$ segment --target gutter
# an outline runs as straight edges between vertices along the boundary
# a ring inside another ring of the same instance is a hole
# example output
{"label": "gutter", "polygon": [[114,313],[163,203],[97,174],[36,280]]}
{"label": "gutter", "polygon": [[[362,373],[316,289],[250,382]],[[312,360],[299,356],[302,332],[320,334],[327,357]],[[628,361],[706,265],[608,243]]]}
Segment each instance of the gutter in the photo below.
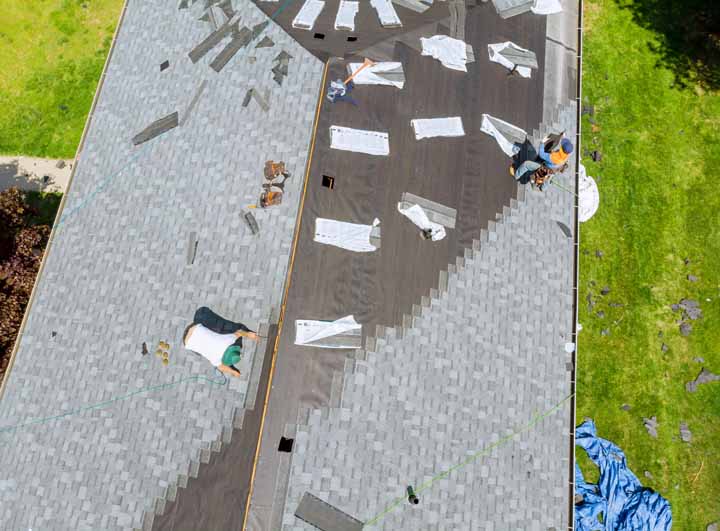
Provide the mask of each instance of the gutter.
{"label": "gutter", "polygon": [[99,97],[106,75],[107,69],[113,54],[121,26],[124,19],[129,0],[124,0],[122,9],[114,33],[111,46],[102,70],[89,112],[74,159],[73,166],[66,189],[56,215],[43,256],[23,318],[21,322],[5,374],[0,384],[0,401],[1,401],[18,351],[22,334],[24,330],[34,301],[37,294],[38,287],[53,241],[58,229],[58,224],[64,209],[80,159],[81,153],[89,130]]}
{"label": "gutter", "polygon": [[574,240],[573,244],[574,254],[573,277],[573,318],[571,335],[575,348],[572,354],[572,365],[570,411],[570,454],[572,458],[569,464],[569,510],[568,531],[574,531],[575,527],[574,514],[575,474],[576,447],[575,442],[576,408],[577,350],[579,294],[580,226],[579,219],[579,197],[577,193],[579,189],[579,174],[582,126],[581,122],[582,110],[582,78],[583,72],[582,68],[583,36],[583,0],[578,0],[577,43],[578,41],[577,62],[576,113],[577,128],[575,146],[575,159],[576,167],[575,178],[574,213]]}

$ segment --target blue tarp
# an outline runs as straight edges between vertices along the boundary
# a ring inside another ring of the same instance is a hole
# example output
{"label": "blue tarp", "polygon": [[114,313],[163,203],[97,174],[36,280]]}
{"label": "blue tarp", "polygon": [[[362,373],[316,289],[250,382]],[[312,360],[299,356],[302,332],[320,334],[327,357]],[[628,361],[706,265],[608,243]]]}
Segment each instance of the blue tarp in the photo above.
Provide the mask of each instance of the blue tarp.
{"label": "blue tarp", "polygon": [[[575,465],[576,478],[575,493],[583,496],[582,503],[575,505],[575,531],[670,531],[672,526],[671,508],[667,500],[651,489],[642,486],[638,479],[627,466],[626,458],[622,450],[610,441],[597,437],[596,428],[592,420],[588,420],[576,428],[576,444],[585,449],[589,457],[600,469],[599,485],[590,484],[585,481],[579,467]],[[597,518],[602,513],[602,524]]]}

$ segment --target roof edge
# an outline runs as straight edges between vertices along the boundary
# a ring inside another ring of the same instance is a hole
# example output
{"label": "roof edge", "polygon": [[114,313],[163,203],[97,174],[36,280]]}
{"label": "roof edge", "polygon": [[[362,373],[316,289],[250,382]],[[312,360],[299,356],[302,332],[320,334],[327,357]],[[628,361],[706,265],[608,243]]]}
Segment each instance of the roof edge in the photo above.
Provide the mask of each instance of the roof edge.
{"label": "roof edge", "polygon": [[[575,427],[577,416],[576,385],[577,379],[577,351],[579,292],[579,267],[580,233],[579,210],[579,196],[576,192],[574,200],[574,227],[573,288],[573,320],[571,337],[575,347],[572,354],[571,392],[570,415],[570,454],[572,458],[569,464],[569,508],[568,531],[574,531],[575,527],[574,512],[575,474],[576,449],[575,442]],[[583,0],[578,0],[577,33],[577,65],[576,110],[575,171],[575,190],[579,192],[579,174],[582,133],[581,114],[582,114],[583,42],[584,19],[583,12],[584,4]]]}
{"label": "roof edge", "polygon": [[51,249],[52,244],[58,228],[58,224],[64,209],[68,195],[70,191],[80,157],[93,116],[100,93],[104,84],[107,69],[113,54],[117,40],[125,15],[129,0],[124,0],[112,40],[111,46],[105,61],[83,130],[73,161],[73,165],[68,184],[55,217],[53,224],[33,286],[10,356],[9,362],[3,378],[0,382],[0,403],[1,403],[19,348],[21,339],[34,301],[37,293],[38,285]]}

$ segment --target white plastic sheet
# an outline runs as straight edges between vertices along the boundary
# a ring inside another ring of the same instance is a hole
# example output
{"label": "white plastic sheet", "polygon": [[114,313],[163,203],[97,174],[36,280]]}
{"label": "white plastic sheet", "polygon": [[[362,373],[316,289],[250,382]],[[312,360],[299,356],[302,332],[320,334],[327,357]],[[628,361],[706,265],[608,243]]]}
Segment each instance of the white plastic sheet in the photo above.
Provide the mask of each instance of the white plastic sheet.
{"label": "white plastic sheet", "polygon": [[459,137],[465,135],[461,117],[450,117],[446,118],[420,119],[411,120],[411,124],[415,132],[416,139],[419,140],[424,138],[441,137]]}
{"label": "white plastic sheet", "polygon": [[598,187],[594,179],[587,175],[585,167],[581,164],[579,167],[579,207],[578,218],[580,222],[586,222],[595,214],[599,207],[600,200]]}
{"label": "white plastic sheet", "polygon": [[356,252],[372,252],[378,249],[370,243],[370,235],[374,226],[376,226],[381,222],[376,218],[372,225],[357,224],[322,218],[316,218],[314,241],[324,244],[331,245],[348,250]]}
{"label": "white plastic sheet", "polygon": [[325,2],[321,0],[306,0],[302,7],[296,16],[291,25],[296,28],[310,30],[312,29],[316,20],[324,8]]}
{"label": "white plastic sheet", "polygon": [[[525,131],[507,122],[484,113],[481,125],[481,130],[487,134],[494,137],[503,151],[507,156],[511,157],[518,153],[520,148],[517,144],[521,138],[526,138],[527,135]],[[512,132],[512,137],[509,138],[508,132]]]}
{"label": "white plastic sheet", "polygon": [[557,13],[562,12],[562,6],[560,0],[535,0],[534,4],[531,9],[533,13],[541,15],[548,15]]}
{"label": "white plastic sheet", "polygon": [[340,0],[339,6],[334,25],[335,30],[340,30],[355,31],[355,17],[359,10],[359,1]]}
{"label": "white plastic sheet", "polygon": [[422,56],[431,56],[439,61],[447,68],[467,72],[466,64],[467,62],[467,45],[464,41],[441,35],[437,35],[429,38],[420,38],[422,46]]}
{"label": "white plastic sheet", "polygon": [[511,70],[515,67],[515,71],[522,77],[527,78],[531,78],[531,68],[526,66],[516,66],[515,63],[506,58],[501,52],[509,48],[524,52],[531,52],[529,50],[522,48],[509,41],[501,43],[489,44],[488,47],[489,57],[490,61],[498,63]]}
{"label": "white plastic sheet", "polygon": [[399,202],[397,207],[399,212],[403,215],[407,217],[417,226],[422,230],[430,230],[431,234],[431,239],[434,241],[442,240],[446,235],[445,229],[442,225],[430,221],[424,209],[419,205],[415,204],[409,207],[403,207],[403,203]]}
{"label": "white plastic sheet", "polygon": [[[383,85],[394,86],[401,89],[404,87],[404,76],[402,63],[398,62],[379,62],[371,66],[363,68],[352,80],[355,85]],[[354,74],[359,68],[363,66],[363,63],[348,63],[350,74]],[[391,73],[396,73],[398,72],[402,75],[394,77],[402,77],[403,80],[396,80],[391,77]],[[387,77],[382,74],[386,73]]]}
{"label": "white plastic sheet", "polygon": [[296,330],[295,345],[310,345],[323,348],[357,348],[356,341],[349,340],[345,343],[338,341],[333,342],[323,341],[329,338],[361,330],[362,326],[356,322],[353,315],[350,315],[334,321],[302,320],[296,320]]}
{"label": "white plastic sheet", "polygon": [[377,13],[382,26],[387,27],[401,27],[402,23],[395,10],[394,6],[390,0],[370,0],[370,3]]}
{"label": "white plastic sheet", "polygon": [[363,153],[372,155],[385,156],[389,155],[389,137],[388,133],[363,130],[356,129],[338,126],[331,126],[330,130],[331,140],[331,148],[341,150]]}

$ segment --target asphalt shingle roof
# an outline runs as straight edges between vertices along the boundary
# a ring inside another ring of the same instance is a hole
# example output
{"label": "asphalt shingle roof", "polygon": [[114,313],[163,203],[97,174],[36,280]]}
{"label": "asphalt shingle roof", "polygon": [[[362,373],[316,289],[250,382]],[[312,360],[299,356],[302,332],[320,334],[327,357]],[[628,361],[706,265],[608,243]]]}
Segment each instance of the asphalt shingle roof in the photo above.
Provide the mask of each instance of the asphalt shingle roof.
{"label": "asphalt shingle roof", "polygon": [[[557,225],[556,220],[572,226],[573,195],[551,186],[543,192],[528,190],[512,210],[507,210],[501,220],[447,278],[447,290],[435,297],[406,330],[391,329],[388,337],[379,338],[363,358],[346,367],[339,406],[312,410],[296,432],[283,527],[283,531],[304,531],[314,529],[293,515],[306,491],[351,516],[380,529],[534,530],[562,529],[568,526],[569,435],[570,355],[565,348],[572,323],[573,243]],[[419,494],[420,505],[392,504],[410,484],[416,488],[431,481],[432,485]],[[571,138],[575,130],[575,104],[558,109],[557,120]],[[486,454],[482,451],[532,423],[534,418],[562,403],[556,412]],[[477,453],[481,454],[445,477],[435,478]],[[566,184],[574,173],[573,166],[560,177]],[[543,127],[535,143],[547,132]]]}
{"label": "asphalt shingle roof", "polygon": [[[57,232],[44,269],[0,407],[0,427],[68,411],[151,386],[198,375],[219,378],[206,361],[181,348],[181,334],[199,306],[208,306],[223,316],[255,328],[278,316],[323,65],[273,23],[264,32],[276,45],[255,49],[255,41],[242,50],[218,73],[208,67],[230,36],[194,65],[186,54],[213,29],[199,20],[201,3],[179,11],[177,1],[145,2],[130,0]],[[193,380],[158,392],[142,394],[96,410],[0,435],[0,529],[129,529],[142,526],[143,515],[191,466],[232,425],[233,413],[244,406],[253,356],[250,350],[242,376],[223,388]],[[263,164],[267,159],[282,160],[294,175],[287,183],[283,205],[255,213],[261,233],[253,237],[242,218],[243,208],[257,201],[263,179]],[[130,139],[154,121],[178,110],[181,125],[137,147]],[[241,24],[250,28],[267,19],[249,0],[235,0]],[[282,87],[273,80],[274,58],[283,50],[292,55]],[[271,105],[266,113],[253,101],[246,108],[241,105],[249,88],[256,88]],[[160,339],[171,344],[170,364],[164,368],[153,352]],[[194,264],[187,265],[189,233],[197,234],[198,246]],[[185,112],[204,80],[206,85],[189,116]],[[151,355],[141,356],[141,343],[146,342]],[[160,64],[167,59],[171,65],[161,73]]]}

